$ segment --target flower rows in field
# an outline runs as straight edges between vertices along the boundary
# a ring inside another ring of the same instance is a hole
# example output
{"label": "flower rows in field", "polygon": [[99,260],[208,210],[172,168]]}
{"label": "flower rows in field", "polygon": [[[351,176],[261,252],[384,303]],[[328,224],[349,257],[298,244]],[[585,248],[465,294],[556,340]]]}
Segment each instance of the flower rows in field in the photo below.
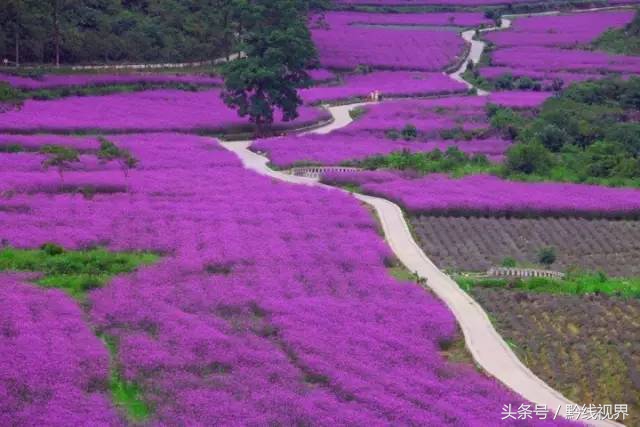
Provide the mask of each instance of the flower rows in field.
{"label": "flower rows in field", "polygon": [[[166,254],[161,262],[113,280],[107,287],[90,292],[85,315],[61,291],[38,289],[6,274],[0,277],[3,308],[0,312],[4,333],[0,337],[4,356],[0,365],[0,419],[3,425],[45,419],[48,425],[61,425],[73,420],[117,425],[100,384],[106,380],[107,352],[82,319],[84,315],[96,331],[114,338],[123,378],[141,387],[143,398],[154,411],[150,422],[167,425],[236,424],[384,425],[389,424],[441,425],[450,423],[494,425],[500,422],[499,408],[508,402],[518,406],[518,398],[471,368],[447,364],[438,352],[439,344],[455,334],[455,319],[442,303],[415,285],[393,281],[384,266],[391,253],[376,233],[375,222],[356,201],[337,191],[279,183],[245,170],[235,156],[207,138],[174,134],[148,134],[110,137],[119,146],[130,150],[141,162],[128,176],[127,193],[97,194],[93,197],[37,192],[8,194],[0,203],[0,240],[16,247],[33,248],[51,240],[73,249],[99,244],[114,250],[149,250]],[[83,172],[85,181],[121,180],[121,172],[100,170]],[[51,142],[49,136],[30,136],[30,146]],[[16,176],[30,182],[38,172]],[[72,144],[87,147],[86,139]],[[52,183],[59,178],[43,173]]]}
{"label": "flower rows in field", "polygon": [[380,71],[363,74],[349,74],[344,76],[338,84],[327,86],[317,86],[299,91],[305,103],[313,104],[321,102],[329,102],[341,100],[365,99],[375,90],[379,91],[382,96],[429,96],[465,92],[468,88],[461,83],[453,80],[443,73],[434,73],[399,71]]}
{"label": "flower rows in field", "polygon": [[483,13],[479,12],[422,13],[373,13],[332,11],[324,14],[323,18],[326,23],[331,26],[343,27],[348,26],[364,26],[368,25],[377,26],[423,26],[448,27],[452,26],[469,27],[473,27],[491,24],[493,21],[485,17]]}
{"label": "flower rows in field", "polygon": [[[3,356],[0,360],[0,425],[120,425],[118,415],[109,398],[99,385],[105,383],[109,370],[109,352],[84,323],[82,310],[76,302],[60,291],[46,291],[27,283],[28,277],[0,273],[0,346]],[[3,228],[7,226],[6,221],[2,221]]]}
{"label": "flower rows in field", "polygon": [[[26,90],[51,89],[67,87],[125,85],[147,84],[154,85],[185,84],[203,86],[219,86],[223,84],[222,78],[217,76],[200,74],[140,73],[129,73],[109,74],[103,73],[81,74],[47,74],[37,77],[29,77],[0,73],[0,81],[17,88]],[[332,80],[336,77],[331,71],[324,69],[314,69],[308,71],[311,79],[318,82]]]}
{"label": "flower rows in field", "polygon": [[567,85],[572,82],[596,78],[612,73],[626,75],[637,74],[640,70],[640,58],[586,50],[582,48],[608,29],[623,27],[633,19],[633,11],[608,11],[516,18],[508,30],[487,33],[484,37],[495,45],[495,49],[491,54],[490,66],[480,68],[479,75],[487,79],[492,80],[507,74],[517,77],[527,77],[541,82],[544,87],[549,87],[555,79],[560,79]]}
{"label": "flower rows in field", "polygon": [[205,85],[209,86],[222,84],[222,80],[220,77],[201,75],[172,74],[131,73],[127,74],[53,74],[47,75],[37,78],[23,77],[6,74],[0,74],[0,82],[5,82],[17,88],[31,90],[78,86],[98,86],[132,84],[186,84]]}
{"label": "flower rows in field", "polygon": [[354,184],[360,186],[364,192],[384,197],[397,202],[412,213],[426,213],[438,215],[451,215],[468,216],[472,215],[513,216],[574,216],[597,217],[640,217],[640,190],[632,189],[613,188],[582,184],[570,184],[546,182],[542,183],[533,183],[510,181],[487,175],[471,175],[457,180],[440,174],[433,174],[422,177],[414,177],[388,171],[354,173],[327,173],[323,179],[326,183],[337,184]]}
{"label": "flower rows in field", "polygon": [[[464,42],[456,31],[443,31],[420,28],[414,25],[398,25],[391,28],[353,25],[352,22],[364,22],[375,25],[377,18],[382,25],[390,22],[386,15],[372,13],[370,18],[366,14],[356,13],[350,20],[345,13],[336,15],[332,21],[332,13],[326,19],[312,25],[312,36],[318,51],[320,62],[325,67],[350,70],[362,65],[382,69],[440,71],[458,61],[464,54]],[[438,22],[425,16],[422,21]],[[421,20],[414,17],[406,22],[417,22]]]}
{"label": "flower rows in field", "polygon": [[[20,109],[7,112],[0,115],[0,129],[5,131],[22,132],[105,130],[116,132],[129,131],[204,131],[217,132],[231,129],[237,131],[250,129],[248,119],[239,118],[236,111],[224,105],[218,88],[206,91],[192,92],[173,90],[156,90],[103,96],[73,97],[49,101],[27,100]],[[328,119],[329,115],[324,111],[311,107],[300,107],[299,117],[293,121],[283,122],[279,120],[276,113],[275,128],[300,127]]]}
{"label": "flower rows in field", "polygon": [[[482,154],[495,161],[500,161],[512,142],[490,133],[488,119],[485,107],[488,102],[513,108],[536,108],[550,95],[544,92],[506,92],[493,94],[487,97],[453,97],[416,100],[399,100],[367,105],[365,113],[347,127],[326,135],[304,135],[258,140],[252,144],[251,149],[266,154],[273,165],[283,168],[304,164],[338,165],[345,162],[403,150],[414,152],[428,152],[437,149],[443,151],[454,145],[467,154]],[[409,124],[416,127],[419,136],[414,140],[406,141],[401,138],[391,139],[387,133],[392,130],[399,132]],[[458,129],[458,133],[444,140],[444,132]],[[482,134],[465,140],[462,135],[466,132]]]}

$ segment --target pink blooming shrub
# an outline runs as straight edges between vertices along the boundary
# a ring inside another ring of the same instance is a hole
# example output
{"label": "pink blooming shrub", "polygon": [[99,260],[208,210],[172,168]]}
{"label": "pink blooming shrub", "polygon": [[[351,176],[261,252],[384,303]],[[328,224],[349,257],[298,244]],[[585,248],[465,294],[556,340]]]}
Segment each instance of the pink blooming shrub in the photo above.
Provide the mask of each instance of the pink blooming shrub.
{"label": "pink blooming shrub", "polygon": [[[175,134],[111,136],[117,145],[130,150],[141,162],[128,178],[128,192],[86,197],[66,194],[19,193],[0,201],[0,239],[18,247],[32,248],[51,240],[72,249],[100,243],[113,250],[152,250],[165,254],[161,262],[120,278],[89,294],[87,320],[97,331],[117,337],[123,377],[141,386],[143,397],[153,410],[150,424],[284,425],[501,424],[500,408],[506,403],[518,407],[522,400],[472,368],[448,363],[439,352],[439,343],[453,338],[456,328],[453,316],[440,301],[414,284],[394,281],[385,269],[391,251],[377,235],[374,219],[352,198],[337,191],[281,183],[245,170],[235,156],[207,138]],[[89,378],[106,376],[106,350],[90,332],[77,305],[62,294],[2,280],[0,324],[8,333],[0,334],[3,357],[0,362],[0,415],[8,426],[22,419],[49,424],[64,412],[66,423],[115,424],[101,394],[86,391]],[[41,397],[26,399],[12,387],[26,381],[30,390],[52,390],[56,405],[39,405]],[[114,182],[122,177],[114,171],[84,171],[86,179],[101,183],[111,174]]]}
{"label": "pink blooming shrub", "polygon": [[[122,424],[105,388],[109,374],[109,355],[105,346],[85,322],[82,311],[78,303],[61,291],[43,289],[27,282],[28,277],[0,273],[0,387],[0,426],[31,425],[64,426],[73,425],[105,425],[116,426]],[[4,229],[8,224],[4,217],[1,222]],[[0,216],[20,214],[4,214],[0,206]]]}
{"label": "pink blooming shrub", "polygon": [[632,189],[611,188],[593,185],[557,183],[529,183],[504,180],[494,176],[484,175],[473,175],[458,179],[453,179],[441,174],[433,174],[418,178],[405,176],[399,173],[381,172],[374,180],[375,172],[364,175],[357,173],[328,173],[323,177],[323,181],[332,184],[350,183],[360,185],[364,192],[393,200],[412,213],[421,212],[439,215],[533,215],[603,217],[640,217],[640,190]]}
{"label": "pink blooming shrub", "polygon": [[[0,131],[24,132],[101,130],[117,132],[146,131],[205,131],[246,130],[250,128],[248,118],[240,118],[235,110],[228,108],[221,99],[219,89],[199,92],[188,92],[176,90],[161,90],[88,97],[72,97],[49,101],[27,100],[20,109],[0,114]],[[298,127],[329,119],[329,114],[322,110],[304,106],[299,109],[299,117],[293,121],[287,122],[276,120],[274,128]],[[280,115],[276,111],[276,118]]]}
{"label": "pink blooming shrub", "polygon": [[443,73],[432,73],[397,71],[381,71],[364,74],[353,74],[344,76],[339,85],[319,86],[301,90],[300,94],[305,102],[311,104],[341,100],[356,99],[366,99],[372,91],[378,90],[383,97],[396,96],[427,96],[448,94],[467,91],[467,86],[453,80]]}
{"label": "pink blooming shrub", "polygon": [[131,84],[190,84],[212,86],[222,85],[222,79],[219,77],[202,75],[170,74],[164,74],[133,73],[129,74],[55,74],[45,75],[39,78],[33,78],[16,76],[7,74],[0,74],[0,82],[5,82],[17,88],[33,90],[38,89],[50,89],[63,87],[86,86],[97,86]]}
{"label": "pink blooming shrub", "polygon": [[[408,29],[354,26],[340,19],[333,23],[329,17],[326,25],[313,25],[311,29],[313,39],[317,48],[321,64],[326,67],[342,69],[355,69],[359,64],[381,69],[407,70],[439,71],[454,63],[463,56],[464,42],[458,33],[449,31],[441,31],[408,27]],[[363,14],[358,14],[358,19],[362,19]]]}

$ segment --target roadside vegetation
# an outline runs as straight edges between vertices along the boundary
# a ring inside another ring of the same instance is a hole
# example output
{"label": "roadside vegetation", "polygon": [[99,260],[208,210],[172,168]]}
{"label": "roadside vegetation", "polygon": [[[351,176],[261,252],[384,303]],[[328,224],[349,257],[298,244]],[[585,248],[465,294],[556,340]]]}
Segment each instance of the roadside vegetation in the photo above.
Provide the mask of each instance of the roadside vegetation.
{"label": "roadside vegetation", "polygon": [[577,273],[570,273],[563,279],[554,279],[541,277],[531,278],[484,278],[480,279],[469,277],[460,276],[455,279],[465,291],[469,291],[475,287],[509,289],[540,293],[555,293],[577,295],[598,295],[602,294],[630,298],[640,298],[640,278],[611,278],[602,273]]}
{"label": "roadside vegetation", "polygon": [[609,30],[600,36],[593,44],[594,48],[617,54],[630,55],[640,55],[640,8],[636,13],[633,21],[624,28],[622,29],[613,29]]}

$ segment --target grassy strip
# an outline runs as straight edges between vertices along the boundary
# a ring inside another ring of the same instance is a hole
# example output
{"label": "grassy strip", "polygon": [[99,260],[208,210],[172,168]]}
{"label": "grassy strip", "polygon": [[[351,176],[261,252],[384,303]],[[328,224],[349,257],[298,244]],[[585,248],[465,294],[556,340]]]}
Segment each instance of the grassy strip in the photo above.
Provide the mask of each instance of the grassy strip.
{"label": "grassy strip", "polygon": [[122,370],[117,359],[117,352],[118,348],[117,341],[114,337],[107,335],[98,335],[108,349],[110,354],[110,368],[109,387],[113,402],[119,407],[125,410],[127,415],[130,420],[138,423],[148,419],[151,412],[150,407],[143,401],[141,388],[138,384],[126,380],[122,375]]}
{"label": "grassy strip", "polygon": [[417,171],[421,174],[438,173],[448,173],[455,177],[459,177],[479,173],[489,173],[500,174],[501,166],[490,163],[484,155],[468,155],[455,146],[451,146],[444,153],[438,149],[430,152],[420,152],[414,153],[407,151],[401,151],[393,152],[387,155],[371,156],[360,161],[344,162],[344,166],[354,166],[369,170],[386,169]]}
{"label": "grassy strip", "polygon": [[152,264],[158,260],[158,255],[147,252],[130,252],[118,253],[110,252],[102,248],[97,248],[84,251],[66,251],[62,248],[53,244],[45,244],[38,250],[25,250],[8,247],[0,250],[0,271],[40,272],[44,275],[35,282],[39,285],[46,288],[57,288],[63,290],[76,299],[83,300],[87,292],[103,285],[115,275],[134,271],[139,266]]}
{"label": "grassy strip", "polygon": [[547,278],[495,278],[479,279],[459,276],[456,280],[462,289],[469,292],[475,287],[511,289],[537,293],[566,294],[576,295],[603,294],[628,298],[640,298],[640,278],[609,278],[601,273],[583,273],[574,275],[570,274],[563,280]]}

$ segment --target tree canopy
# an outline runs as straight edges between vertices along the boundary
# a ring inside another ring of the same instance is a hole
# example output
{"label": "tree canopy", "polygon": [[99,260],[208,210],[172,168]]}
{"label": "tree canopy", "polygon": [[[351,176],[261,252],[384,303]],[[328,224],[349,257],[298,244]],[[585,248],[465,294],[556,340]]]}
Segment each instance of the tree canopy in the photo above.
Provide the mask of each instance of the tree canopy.
{"label": "tree canopy", "polygon": [[223,71],[225,86],[222,96],[226,104],[237,109],[240,116],[248,116],[257,127],[258,133],[262,132],[273,123],[276,110],[281,111],[283,120],[291,120],[297,117],[297,109],[302,102],[297,92],[298,88],[308,85],[310,81],[306,69],[318,59],[307,25],[307,13],[309,8],[318,4],[297,0],[235,0],[233,14],[241,29],[239,49],[244,53],[242,57],[225,65]]}
{"label": "tree canopy", "polygon": [[234,23],[230,16],[232,0],[2,0],[0,4],[0,59],[6,58],[13,62],[55,64],[58,56],[62,64],[120,61],[164,61],[171,62],[208,60],[229,54],[233,47]]}

